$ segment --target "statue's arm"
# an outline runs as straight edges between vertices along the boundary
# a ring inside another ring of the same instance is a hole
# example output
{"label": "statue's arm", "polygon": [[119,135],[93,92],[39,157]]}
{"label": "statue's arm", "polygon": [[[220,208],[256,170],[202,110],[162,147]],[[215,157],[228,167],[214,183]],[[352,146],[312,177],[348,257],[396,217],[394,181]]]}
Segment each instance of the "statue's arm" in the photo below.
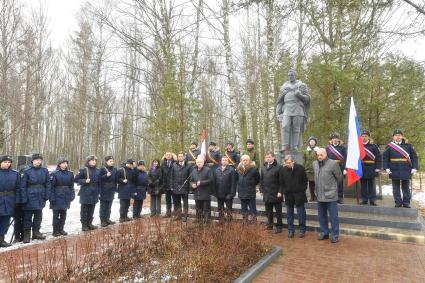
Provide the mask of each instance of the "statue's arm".
{"label": "statue's arm", "polygon": [[304,104],[306,104],[310,103],[311,97],[310,97],[308,89],[306,85],[305,84],[301,84],[296,92],[297,97],[301,100],[302,100]]}

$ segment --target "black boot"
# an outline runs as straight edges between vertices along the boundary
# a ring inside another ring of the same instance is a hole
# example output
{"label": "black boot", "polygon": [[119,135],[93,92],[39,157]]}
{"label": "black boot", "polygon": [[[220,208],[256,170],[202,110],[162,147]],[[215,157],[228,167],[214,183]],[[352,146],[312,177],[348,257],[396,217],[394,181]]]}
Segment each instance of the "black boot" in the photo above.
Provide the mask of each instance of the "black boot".
{"label": "black boot", "polygon": [[103,219],[101,219],[101,227],[107,227],[109,225],[107,221]]}
{"label": "black boot", "polygon": [[10,244],[5,241],[5,237],[4,235],[0,235],[0,247],[9,247],[12,245]]}
{"label": "black boot", "polygon": [[108,220],[105,221],[109,224],[107,225],[113,225],[117,223],[113,221],[112,222],[109,218]]}
{"label": "black boot", "polygon": [[87,222],[82,222],[82,231],[85,232],[90,230],[88,226]]}
{"label": "black boot", "polygon": [[61,223],[59,229],[59,233],[64,236],[68,235],[68,234],[64,229],[64,223]]}
{"label": "black boot", "polygon": [[93,219],[92,218],[90,222],[89,220],[88,226],[89,230],[94,230],[98,228],[97,226],[92,224]]}
{"label": "black boot", "polygon": [[30,229],[26,229],[25,231],[24,229],[23,243],[30,243],[31,230]]}
{"label": "black boot", "polygon": [[38,228],[33,228],[33,232],[32,239],[35,240],[35,239],[40,240],[44,240],[47,238],[38,230],[41,228],[36,227]]}
{"label": "black boot", "polygon": [[53,234],[51,234],[55,237],[57,237],[61,236],[61,234],[59,230],[59,226],[58,228],[59,225],[53,225]]}

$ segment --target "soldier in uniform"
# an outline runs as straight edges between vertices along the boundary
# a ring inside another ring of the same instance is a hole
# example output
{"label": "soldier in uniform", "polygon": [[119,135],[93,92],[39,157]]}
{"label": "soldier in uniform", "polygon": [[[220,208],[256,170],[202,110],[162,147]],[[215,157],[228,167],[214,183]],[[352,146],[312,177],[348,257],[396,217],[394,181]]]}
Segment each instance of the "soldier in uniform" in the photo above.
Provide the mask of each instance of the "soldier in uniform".
{"label": "soldier in uniform", "polygon": [[101,180],[100,185],[100,205],[99,214],[101,222],[101,226],[104,227],[115,224],[115,222],[110,220],[111,210],[112,205],[114,198],[114,196],[117,191],[117,170],[114,166],[114,160],[112,156],[106,156],[104,160],[105,160],[105,166],[100,169]]}
{"label": "soldier in uniform", "polygon": [[381,154],[378,146],[372,143],[370,139],[370,131],[363,131],[361,135],[364,148],[366,154],[362,161],[362,172],[363,174],[361,180],[361,196],[362,200],[361,205],[367,205],[369,200],[369,204],[376,207],[376,183],[374,178],[378,176],[381,166]]}
{"label": "soldier in uniform", "polygon": [[230,165],[236,168],[240,162],[240,157],[239,153],[235,151],[234,147],[234,143],[229,141],[229,142],[226,143],[226,147],[225,150],[224,155],[228,157],[229,162],[229,166]]}
{"label": "soldier in uniform", "polygon": [[65,221],[66,221],[67,211],[70,207],[70,203],[75,199],[74,180],[74,176],[73,172],[68,169],[68,160],[62,158],[58,160],[57,166],[57,170],[52,173],[52,192],[49,197],[50,207],[53,211],[53,236],[56,237],[63,235],[67,235],[64,229]]}
{"label": "soldier in uniform", "polygon": [[24,236],[23,243],[29,243],[30,241],[31,227],[32,229],[32,239],[37,239],[44,240],[45,236],[39,232],[42,220],[42,210],[45,206],[46,200],[48,199],[51,192],[51,183],[49,173],[47,168],[43,167],[42,164],[43,157],[39,154],[33,154],[31,160],[32,163],[23,173],[21,194],[24,212]]}
{"label": "soldier in uniform", "polygon": [[20,184],[21,178],[19,173],[11,168],[12,160],[10,156],[5,155],[0,157],[0,247],[8,247],[11,245],[5,241],[5,236],[7,233],[10,223],[11,217],[14,215],[15,205],[18,201],[18,196],[20,188]]}
{"label": "soldier in uniform", "polygon": [[130,205],[130,201],[133,196],[135,189],[135,179],[134,160],[130,158],[126,162],[124,166],[118,170],[117,174],[118,188],[118,197],[120,200],[120,216],[119,221],[120,223],[132,220],[128,216],[128,212]]}
{"label": "soldier in uniform", "polygon": [[[395,130],[393,133],[393,141],[388,144],[383,154],[383,158],[384,168],[392,180],[393,194],[395,203],[395,207],[402,207],[410,208],[411,195],[410,188],[410,180],[412,175],[415,174],[418,169],[418,159],[417,154],[413,146],[406,141],[403,137],[403,134],[401,130]],[[400,184],[403,194],[403,198],[400,193]]]}
{"label": "soldier in uniform", "polygon": [[[341,145],[341,143],[339,135],[335,133],[334,133],[330,135],[330,144],[326,147],[327,155],[328,158],[336,161],[338,164],[344,176],[346,173],[345,166],[347,153],[346,148]],[[343,186],[344,182],[343,180],[338,183],[338,201],[337,201],[339,204],[343,204],[343,197],[344,199],[343,190]]]}
{"label": "soldier in uniform", "polygon": [[206,158],[206,162],[207,166],[211,168],[213,171],[217,168],[221,160],[221,154],[220,150],[215,142],[210,142]]}
{"label": "soldier in uniform", "polygon": [[261,165],[258,154],[255,148],[254,141],[251,139],[247,139],[246,144],[246,150],[241,154],[250,156],[251,161],[258,167],[262,166]]}
{"label": "soldier in uniform", "polygon": [[86,162],[85,167],[81,168],[78,173],[75,177],[74,181],[81,187],[79,192],[81,208],[80,213],[80,219],[82,226],[82,231],[87,231],[97,229],[98,227],[92,224],[95,207],[99,199],[100,187],[100,171],[97,167],[97,156],[91,155],[86,158]]}
{"label": "soldier in uniform", "polygon": [[196,141],[193,141],[190,146],[188,153],[186,155],[186,160],[188,164],[189,165],[193,167],[194,166],[195,166],[196,159],[200,153],[201,152]]}

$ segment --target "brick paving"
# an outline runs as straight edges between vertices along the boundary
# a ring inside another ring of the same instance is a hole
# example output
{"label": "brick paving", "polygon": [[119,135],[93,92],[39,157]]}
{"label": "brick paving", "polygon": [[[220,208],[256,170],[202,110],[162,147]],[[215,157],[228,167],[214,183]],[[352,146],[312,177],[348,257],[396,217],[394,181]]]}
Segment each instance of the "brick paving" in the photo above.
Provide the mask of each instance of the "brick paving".
{"label": "brick paving", "polygon": [[278,235],[271,235],[267,241],[283,248],[283,254],[261,273],[254,281],[258,283],[283,282],[399,282],[425,282],[425,245],[398,242],[351,236],[341,236],[339,244],[332,244],[328,241],[317,241],[317,233],[308,233],[305,239],[296,238],[288,239],[285,233]]}

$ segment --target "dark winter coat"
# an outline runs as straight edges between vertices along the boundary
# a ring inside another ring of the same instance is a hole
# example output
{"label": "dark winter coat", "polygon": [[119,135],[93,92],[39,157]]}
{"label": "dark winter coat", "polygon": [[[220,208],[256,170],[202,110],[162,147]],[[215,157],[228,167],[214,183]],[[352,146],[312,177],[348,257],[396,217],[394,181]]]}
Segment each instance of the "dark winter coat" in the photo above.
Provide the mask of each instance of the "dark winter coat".
{"label": "dark winter coat", "polygon": [[29,167],[23,171],[23,174],[21,186],[22,187],[21,191],[22,203],[24,203],[23,210],[40,210],[44,208],[46,202],[49,198],[51,191],[51,185],[49,173],[46,167],[34,167],[33,165],[29,165]]}
{"label": "dark winter coat", "polygon": [[256,166],[252,163],[245,168],[240,164],[237,168],[237,172],[238,180],[237,185],[238,197],[241,199],[256,199],[256,187],[260,180],[260,175],[258,170]]}
{"label": "dark winter coat", "polygon": [[260,182],[260,191],[263,195],[264,202],[274,203],[281,202],[283,198],[278,198],[277,195],[279,192],[282,193],[282,188],[279,184],[279,170],[283,167],[278,165],[276,159],[272,164],[268,165],[268,163],[264,163],[264,165],[261,171]]}
{"label": "dark winter coat", "polygon": [[148,173],[145,171],[141,171],[137,169],[136,168],[135,179],[135,190],[134,197],[133,195],[134,200],[143,200],[146,198],[146,194],[148,187]]}
{"label": "dark winter coat", "polygon": [[149,187],[148,188],[148,193],[152,194],[153,195],[159,195],[163,193],[161,181],[162,181],[162,172],[160,168],[161,167],[159,167],[154,170],[153,168],[150,169],[148,173],[148,183]]}
{"label": "dark winter coat", "polygon": [[285,204],[289,206],[300,206],[307,202],[307,198],[306,193],[308,180],[307,177],[306,172],[303,166],[295,163],[293,169],[285,166],[280,167],[279,174],[279,182],[281,187],[280,190],[284,193],[285,197]]}
{"label": "dark winter coat", "polygon": [[381,169],[381,154],[378,146],[369,142],[368,143],[364,145],[364,148],[370,151],[375,157],[375,159],[374,159],[370,156],[366,154],[366,155],[362,161],[362,179],[374,179],[379,174],[375,171]]}
{"label": "dark winter coat", "polygon": [[19,200],[19,194],[21,182],[21,178],[20,174],[16,171],[12,169],[0,169],[0,216],[8,216],[14,214],[16,204]]}
{"label": "dark winter coat", "polygon": [[164,159],[161,165],[162,177],[162,183],[163,191],[170,191],[172,188],[172,172],[173,168],[174,160],[171,160],[170,162],[170,166],[167,165],[167,161],[168,160]]}
{"label": "dark winter coat", "polygon": [[[81,168],[78,173],[75,177],[74,181],[80,185],[79,198],[80,196],[80,204],[95,204],[99,201],[100,185],[100,170],[96,167],[86,166],[88,167]],[[86,179],[90,179],[90,183],[86,183]]]}
{"label": "dark winter coat", "polygon": [[411,169],[415,169],[418,170],[418,159],[416,151],[412,145],[404,142],[402,142],[399,146],[403,148],[410,156],[411,163],[408,162],[405,157],[396,150],[389,146],[387,146],[383,154],[384,169],[390,169],[391,173],[389,178],[396,180],[407,180],[411,179]]}
{"label": "dark winter coat", "polygon": [[50,205],[50,209],[57,210],[65,210],[70,208],[70,203],[75,199],[74,180],[74,175],[72,171],[66,170],[62,170],[58,167],[51,175],[52,188],[52,192],[49,199]]}
{"label": "dark winter coat", "polygon": [[[123,167],[117,170],[118,192],[118,198],[121,199],[127,199],[127,200],[132,198],[134,193],[135,193],[135,182],[136,174],[135,169],[134,169],[127,167]],[[125,178],[127,181],[127,183],[124,183]]]}
{"label": "dark winter coat", "polygon": [[182,194],[188,194],[189,192],[189,188],[190,184],[189,177],[191,170],[193,167],[188,165],[186,161],[185,161],[182,167],[179,162],[174,163],[172,171],[172,183],[173,193],[181,195]]}
{"label": "dark winter coat", "polygon": [[[203,166],[201,170],[198,170],[198,167],[194,167],[192,170],[191,174],[190,183],[191,190],[193,191],[194,199],[197,200],[210,200],[210,195],[212,194],[213,188],[212,188],[214,180],[213,177],[213,173],[211,169],[206,166]],[[200,185],[195,189],[192,188],[192,184],[196,183],[200,180]]]}
{"label": "dark winter coat", "polygon": [[229,165],[223,170],[221,166],[217,167],[214,174],[215,180],[215,194],[217,198],[222,199],[232,199],[235,197],[236,193],[237,175],[234,167]]}
{"label": "dark winter coat", "polygon": [[[114,196],[117,191],[117,170],[114,166],[109,167],[105,166],[105,167],[100,168],[101,179],[100,188],[100,200],[105,200],[112,201],[114,198]],[[109,171],[111,174],[110,176],[106,176]]]}

